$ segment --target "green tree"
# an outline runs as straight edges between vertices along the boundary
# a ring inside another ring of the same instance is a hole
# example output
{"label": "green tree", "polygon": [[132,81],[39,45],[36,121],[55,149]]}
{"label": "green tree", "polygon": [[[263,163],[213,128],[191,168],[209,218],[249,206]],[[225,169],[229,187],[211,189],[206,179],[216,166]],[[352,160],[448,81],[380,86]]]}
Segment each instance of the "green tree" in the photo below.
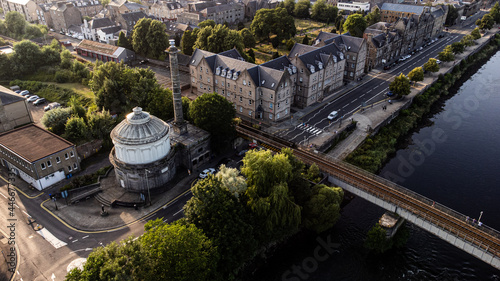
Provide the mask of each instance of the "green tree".
{"label": "green tree", "polygon": [[313,164],[311,164],[307,172],[306,177],[307,179],[316,183],[317,183],[321,180],[321,176],[320,171],[318,167],[314,162]]}
{"label": "green tree", "polygon": [[71,116],[71,108],[56,108],[49,111],[44,114],[41,120],[42,124],[51,132],[58,135],[62,135],[65,131],[65,126],[67,121]]}
{"label": "green tree", "polygon": [[253,34],[249,29],[245,28],[244,28],[240,30],[239,33],[243,41],[245,48],[254,48],[256,44],[256,42],[255,38]]}
{"label": "green tree", "polygon": [[61,60],[60,67],[64,69],[70,69],[72,66],[73,55],[69,52],[70,51],[66,49],[62,51],[60,55]]}
{"label": "green tree", "polygon": [[216,175],[221,182],[221,186],[225,189],[230,192],[231,195],[238,199],[246,193],[247,186],[245,178],[240,174],[238,169],[233,168],[229,168],[222,164]]}
{"label": "green tree", "polygon": [[253,34],[260,40],[265,39],[270,40],[270,34],[276,34],[279,40],[288,39],[296,35],[296,31],[295,22],[293,17],[287,13],[286,9],[282,8],[278,8],[274,9],[262,9],[258,10],[250,27]]}
{"label": "green tree", "polygon": [[[197,33],[188,30],[184,32],[181,41],[181,50],[183,54],[188,55],[192,55],[194,47],[197,37]],[[194,29],[197,30],[199,29]]]}
{"label": "green tree", "polygon": [[328,8],[325,0],[318,0],[312,5],[311,14],[311,18],[314,20],[318,21],[325,22],[329,20]]}
{"label": "green tree", "polygon": [[54,50],[58,51],[59,53],[62,52],[63,48],[62,50],[62,46],[61,44],[58,40],[54,38],[51,42],[51,44],[49,46]]}
{"label": "green tree", "polygon": [[465,49],[465,45],[463,43],[459,42],[455,42],[451,44],[451,48],[454,54],[458,54],[463,53]]}
{"label": "green tree", "polygon": [[165,121],[174,118],[173,99],[172,93],[170,89],[161,89],[152,95],[149,103],[147,107],[149,113]]}
{"label": "green tree", "polygon": [[367,26],[370,26],[376,23],[381,21],[381,16],[380,11],[378,7],[377,6],[374,10],[366,15]]}
{"label": "green tree", "polygon": [[237,26],[237,30],[240,31],[245,28],[245,27],[244,23],[240,21],[241,22],[238,22]]}
{"label": "green tree", "polygon": [[[203,231],[216,247],[220,258],[217,271],[220,273],[223,280],[232,280],[244,262],[251,258],[257,247],[257,242],[253,235],[253,226],[249,223],[251,219],[242,204],[226,187],[232,185],[231,181],[241,176],[226,178],[226,184],[222,184],[222,176],[219,172],[216,177],[211,175],[208,178],[197,182],[192,188],[193,197],[187,203],[184,208],[187,221],[194,224]],[[237,192],[244,192],[243,189]]]}
{"label": "green tree", "polygon": [[0,77],[7,78],[11,77],[12,73],[12,71],[11,56],[6,54],[0,53]]}
{"label": "green tree", "polygon": [[455,56],[453,53],[453,51],[451,45],[447,45],[443,51],[439,53],[438,54],[438,59],[444,62],[447,62],[455,60]]}
{"label": "green tree", "polygon": [[147,35],[148,50],[147,55],[153,58],[159,58],[164,55],[165,51],[169,45],[169,37],[166,32],[166,25],[161,22],[157,20],[153,20],[150,24]]}
{"label": "green tree", "polygon": [[106,109],[101,111],[87,112],[87,122],[90,135],[94,139],[109,139],[111,132],[115,125],[115,120]]}
{"label": "green tree", "polygon": [[359,14],[350,14],[346,20],[343,25],[343,29],[348,31],[349,32],[351,36],[360,37],[362,37],[365,29],[366,29],[367,25],[366,19],[361,15]]}
{"label": "green tree", "polygon": [[19,12],[15,11],[9,11],[5,16],[5,20],[4,22],[6,26],[8,34],[6,35],[18,39],[22,38],[23,33],[24,35],[26,25],[27,23],[24,17]]}
{"label": "green tree", "polygon": [[365,241],[364,246],[368,249],[373,251],[377,253],[383,253],[390,249],[392,246],[392,240],[387,239],[387,234],[385,229],[383,229],[378,223],[368,231],[367,237]]}
{"label": "green tree", "polygon": [[131,44],[129,40],[123,31],[121,31],[119,35],[119,37],[117,42],[117,46],[122,47],[126,49],[132,50],[133,49]]}
{"label": "green tree", "polygon": [[305,218],[303,218],[305,227],[319,233],[329,229],[334,226],[340,217],[340,205],[342,202],[344,195],[343,190],[338,187],[331,187],[321,184],[323,185],[317,185],[313,187],[313,193],[311,199],[305,204],[303,213]]}
{"label": "green tree", "polygon": [[147,37],[152,19],[148,18],[142,18],[136,23],[134,27],[132,36],[131,41],[132,46],[134,51],[142,55],[147,55],[148,49],[149,46]]}
{"label": "green tree", "polygon": [[445,20],[445,24],[446,26],[450,26],[454,25],[456,20],[459,16],[458,10],[452,5],[448,4],[447,6],[448,8],[448,12]]}
{"label": "green tree", "polygon": [[146,253],[145,259],[149,261],[149,269],[148,278],[134,279],[137,280],[170,280],[174,281],[209,280],[213,280],[213,278],[218,260],[217,251],[213,244],[201,230],[192,224],[175,223],[171,224],[164,223],[160,218],[156,220],[148,222],[145,226],[146,231],[140,239],[143,247]]}
{"label": "green tree", "polygon": [[274,155],[270,150],[252,150],[247,152],[243,160],[243,164],[241,171],[246,178],[248,187],[247,192],[248,200],[247,205],[250,209],[256,218],[255,223],[256,236],[259,242],[264,244],[292,233],[296,232],[301,221],[301,210],[290,195],[287,182],[293,178],[293,167],[286,153],[278,153]]}
{"label": "green tree", "polygon": [[309,18],[310,16],[309,10],[311,9],[311,4],[309,0],[299,0],[295,5],[294,10],[294,14],[296,17],[306,19],[304,18]]}
{"label": "green tree", "polygon": [[425,71],[434,72],[438,72],[439,70],[439,64],[437,64],[437,60],[433,58],[429,58],[428,62],[425,63],[423,67]]}
{"label": "green tree", "polygon": [[389,86],[389,90],[398,95],[406,96],[406,95],[410,94],[411,90],[410,81],[402,72],[400,75],[394,78],[393,82],[391,82]]}
{"label": "green tree", "polygon": [[228,141],[230,141],[235,134],[235,125],[233,120],[235,116],[235,110],[231,102],[230,102],[224,97],[215,93],[205,94],[195,99],[190,105],[189,114],[195,125],[207,131],[211,134],[211,141],[212,147],[215,151],[219,151],[227,145]]}
{"label": "green tree", "polygon": [[78,97],[79,96],[74,95],[72,96],[71,96],[69,101],[68,102],[68,106],[71,110],[71,111],[72,116],[81,117],[79,118],[84,118],[86,121],[87,113],[85,109],[82,105]]}
{"label": "green tree", "polygon": [[492,16],[489,14],[485,14],[481,20],[480,21],[479,28],[483,30],[490,29],[492,28],[494,24],[494,20]]}
{"label": "green tree", "polygon": [[461,39],[460,43],[462,43],[465,47],[469,47],[474,45],[474,38],[473,36],[469,34],[470,35],[466,35]]}
{"label": "green tree", "polygon": [[59,65],[61,61],[60,52],[52,47],[51,45],[47,45],[42,47],[41,52],[41,56],[42,60],[41,65],[46,65],[44,66],[51,65]]}
{"label": "green tree", "polygon": [[13,67],[12,71],[17,75],[24,75],[36,72],[41,61],[43,61],[42,53],[40,47],[36,44],[32,42],[27,40],[23,40],[23,41],[15,43],[13,47],[14,51],[11,58]]}
{"label": "green tree", "polygon": [[247,52],[248,56],[251,57],[255,62],[255,54],[253,50],[254,49],[249,49]]}
{"label": "green tree", "polygon": [[306,34],[303,39],[302,42],[302,44],[307,45],[309,45],[309,39],[307,34]]}
{"label": "green tree", "polygon": [[295,0],[286,0],[282,3],[284,3],[284,7],[289,15],[293,16],[294,15],[295,7]]}
{"label": "green tree", "polygon": [[295,41],[293,39],[289,39],[286,43],[287,50],[290,51],[293,47],[295,45]]}
{"label": "green tree", "polygon": [[411,71],[410,71],[408,75],[408,80],[416,82],[425,80],[424,79],[424,72],[422,68],[423,67],[416,67]]}
{"label": "green tree", "polygon": [[481,34],[480,33],[479,28],[475,28],[471,33],[471,36],[472,34],[474,40],[480,39],[481,38]]}
{"label": "green tree", "polygon": [[47,32],[46,26],[42,26],[31,24],[26,24],[23,36],[22,37],[26,39],[30,39],[39,38],[47,34],[46,30]]}
{"label": "green tree", "polygon": [[216,24],[214,20],[207,20],[200,22],[198,25],[199,28],[201,29],[207,26],[209,26],[213,28],[217,25]]}
{"label": "green tree", "polygon": [[491,8],[489,13],[493,20],[498,24],[500,23],[500,6],[498,0],[492,8]]}
{"label": "green tree", "polygon": [[65,127],[64,138],[72,142],[76,143],[80,143],[85,140],[87,139],[88,129],[84,119],[75,115],[72,115],[67,121]]}
{"label": "green tree", "polygon": [[194,47],[211,52],[218,53],[229,50],[235,48],[242,54],[244,46],[242,38],[240,34],[235,30],[231,30],[227,27],[219,24],[214,27],[208,26],[201,29],[198,34]]}

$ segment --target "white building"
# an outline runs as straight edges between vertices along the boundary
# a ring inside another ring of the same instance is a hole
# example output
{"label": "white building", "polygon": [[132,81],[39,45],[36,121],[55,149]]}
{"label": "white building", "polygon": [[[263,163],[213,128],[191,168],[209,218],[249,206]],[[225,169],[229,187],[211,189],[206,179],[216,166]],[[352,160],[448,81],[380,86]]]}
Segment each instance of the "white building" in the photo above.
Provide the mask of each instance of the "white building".
{"label": "white building", "polygon": [[337,5],[339,11],[341,10],[353,12],[359,11],[360,9],[364,12],[366,13],[370,11],[370,3],[354,2],[338,2]]}

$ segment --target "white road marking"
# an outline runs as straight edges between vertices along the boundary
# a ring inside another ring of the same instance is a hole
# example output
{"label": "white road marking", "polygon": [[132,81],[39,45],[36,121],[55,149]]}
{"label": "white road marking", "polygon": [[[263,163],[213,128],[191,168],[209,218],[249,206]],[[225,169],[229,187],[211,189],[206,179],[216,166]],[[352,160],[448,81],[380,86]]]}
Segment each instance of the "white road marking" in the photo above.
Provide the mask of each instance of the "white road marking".
{"label": "white road marking", "polygon": [[76,239],[71,242],[74,243],[78,241],[78,239]]}
{"label": "white road marking", "polygon": [[28,216],[29,217],[31,216],[26,212],[23,210],[21,211]]}
{"label": "white road marking", "polygon": [[85,239],[89,237],[89,235],[85,235],[87,236],[82,237],[82,239]]}
{"label": "white road marking", "polygon": [[5,198],[7,199],[7,197],[2,193],[0,193],[0,195],[1,195]]}
{"label": "white road marking", "polygon": [[174,216],[181,212],[183,212],[183,209],[179,210],[178,212],[174,213]]}
{"label": "white road marking", "polygon": [[60,240],[47,230],[48,229],[43,228],[43,229],[36,231],[39,234],[53,246],[57,249],[67,245],[68,244]]}

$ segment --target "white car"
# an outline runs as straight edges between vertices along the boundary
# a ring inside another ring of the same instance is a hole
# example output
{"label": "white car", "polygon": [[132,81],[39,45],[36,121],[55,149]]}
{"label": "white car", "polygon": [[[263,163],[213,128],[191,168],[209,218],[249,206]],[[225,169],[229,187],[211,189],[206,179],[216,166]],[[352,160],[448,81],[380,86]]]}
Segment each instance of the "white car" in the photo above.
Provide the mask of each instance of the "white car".
{"label": "white car", "polygon": [[436,63],[439,64],[442,62],[440,60],[436,60]]}
{"label": "white car", "polygon": [[202,180],[203,179],[207,178],[209,174],[215,174],[216,170],[213,168],[209,168],[204,170],[199,174],[199,176]]}
{"label": "white car", "polygon": [[38,99],[40,98],[36,95],[32,95],[34,96],[30,96],[27,100],[29,102],[33,102],[37,100]]}
{"label": "white car", "polygon": [[332,120],[338,117],[338,112],[336,111],[332,111],[328,116],[327,118],[330,120]]}

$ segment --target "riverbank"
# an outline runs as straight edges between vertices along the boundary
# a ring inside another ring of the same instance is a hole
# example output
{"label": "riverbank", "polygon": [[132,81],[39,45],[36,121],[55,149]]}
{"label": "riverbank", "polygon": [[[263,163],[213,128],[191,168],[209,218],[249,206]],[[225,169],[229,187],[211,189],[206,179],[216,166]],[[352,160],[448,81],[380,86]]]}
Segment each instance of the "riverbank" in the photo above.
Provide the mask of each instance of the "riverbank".
{"label": "riverbank", "polygon": [[350,163],[368,171],[373,173],[377,173],[403,143],[408,136],[417,128],[422,125],[422,119],[432,111],[433,105],[443,97],[449,96],[450,91],[459,87],[475,69],[482,66],[486,60],[498,51],[500,44],[500,36],[496,35],[489,43],[484,45],[480,50],[470,55],[454,66],[452,71],[440,76],[434,83],[421,94],[415,97],[410,106],[406,109],[401,110],[400,114],[387,125],[381,128],[376,135],[366,138],[365,142],[348,155],[345,160]]}

